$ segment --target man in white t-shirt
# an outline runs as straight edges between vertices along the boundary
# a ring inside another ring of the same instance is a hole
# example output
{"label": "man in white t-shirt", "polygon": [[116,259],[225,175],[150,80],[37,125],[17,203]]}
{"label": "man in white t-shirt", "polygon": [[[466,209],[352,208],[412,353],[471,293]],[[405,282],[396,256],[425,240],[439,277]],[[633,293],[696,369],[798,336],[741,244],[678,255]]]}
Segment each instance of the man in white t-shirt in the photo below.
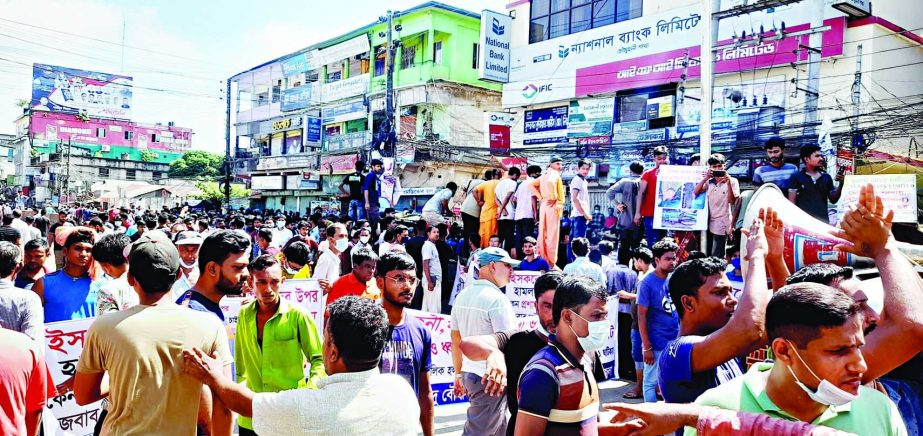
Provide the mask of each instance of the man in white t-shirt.
{"label": "man in white t-shirt", "polygon": [[339,255],[349,248],[349,241],[345,225],[341,223],[335,223],[327,227],[326,234],[328,244],[321,254],[314,269],[313,278],[319,279],[322,288],[325,294],[329,291],[330,287],[341,275],[340,260]]}
{"label": "man in white t-shirt", "polygon": [[529,187],[536,179],[541,176],[541,167],[537,165],[532,165],[527,168],[528,179],[519,184],[512,201],[514,202],[514,216],[516,231],[515,243],[517,247],[521,247],[524,239],[530,236],[534,237],[535,229],[535,219],[538,207],[536,199]]}
{"label": "man in white t-shirt", "polygon": [[511,167],[508,172],[508,177],[499,182],[495,189],[495,195],[498,206],[497,218],[498,220],[498,231],[501,241],[501,247],[510,252],[516,257],[514,231],[515,233],[515,221],[514,194],[517,189],[517,183],[521,172],[518,167]]}
{"label": "man in white t-shirt", "polygon": [[423,293],[422,310],[428,312],[437,313],[441,313],[441,297],[442,281],[443,275],[438,250],[435,244],[439,237],[439,229],[435,226],[428,226],[426,233],[427,238],[422,247],[423,273]]}
{"label": "man in white t-shirt", "polygon": [[588,224],[592,219],[589,201],[587,177],[592,164],[588,159],[581,159],[578,163],[577,173],[570,183],[571,211],[570,216],[572,223],[571,239],[586,237],[587,229]]}
{"label": "man in white t-shirt", "polygon": [[430,226],[436,226],[445,222],[445,216],[450,214],[448,203],[455,194],[458,188],[457,184],[453,182],[448,182],[445,187],[435,194],[425,203],[422,209],[422,217]]}

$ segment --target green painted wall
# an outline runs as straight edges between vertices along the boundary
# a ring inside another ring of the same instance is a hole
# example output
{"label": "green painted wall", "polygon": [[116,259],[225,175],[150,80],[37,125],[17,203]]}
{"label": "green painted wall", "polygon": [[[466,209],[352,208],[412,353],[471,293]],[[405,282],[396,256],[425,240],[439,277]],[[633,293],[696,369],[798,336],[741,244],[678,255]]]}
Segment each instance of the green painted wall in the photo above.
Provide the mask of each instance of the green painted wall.
{"label": "green painted wall", "polygon": [[[73,142],[71,146],[90,150],[90,153],[92,157],[143,162],[142,157],[142,151],[135,147],[119,146],[111,146],[109,152],[102,152],[100,144],[82,143]],[[161,150],[149,149],[148,151],[155,153],[158,156],[152,160],[146,162],[162,163],[169,164],[181,157],[181,153],[166,152]],[[51,142],[35,140],[32,147],[39,153],[55,153],[60,152],[58,142]],[[123,159],[123,154],[128,154],[128,159]]]}

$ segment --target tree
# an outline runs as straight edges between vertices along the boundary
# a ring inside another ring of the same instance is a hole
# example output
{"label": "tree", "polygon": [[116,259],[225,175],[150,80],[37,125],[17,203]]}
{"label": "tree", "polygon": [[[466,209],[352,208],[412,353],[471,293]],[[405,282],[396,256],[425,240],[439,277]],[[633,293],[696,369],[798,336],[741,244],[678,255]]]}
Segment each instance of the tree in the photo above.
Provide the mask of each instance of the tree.
{"label": "tree", "polygon": [[224,157],[220,155],[203,151],[196,150],[184,153],[183,156],[170,164],[169,176],[175,178],[212,178],[222,175],[222,169],[224,161]]}
{"label": "tree", "polygon": [[[224,191],[217,182],[209,181],[201,181],[196,182],[196,186],[202,193],[195,195],[196,199],[215,201],[219,201],[220,202],[224,200]],[[231,186],[230,199],[247,198],[250,196],[250,190],[245,188],[241,185],[237,184],[232,184]]]}

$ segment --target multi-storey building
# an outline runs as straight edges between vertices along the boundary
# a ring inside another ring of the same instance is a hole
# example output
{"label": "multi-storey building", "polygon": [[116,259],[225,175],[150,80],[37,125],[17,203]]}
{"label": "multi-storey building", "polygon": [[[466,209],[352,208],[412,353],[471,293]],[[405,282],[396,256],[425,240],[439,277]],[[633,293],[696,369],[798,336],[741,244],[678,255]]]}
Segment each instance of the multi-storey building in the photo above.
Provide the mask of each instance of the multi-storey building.
{"label": "multi-storey building", "polygon": [[[254,194],[250,205],[258,208],[306,211],[314,201],[328,201],[339,196],[338,187],[359,159],[367,161],[386,115],[388,22],[381,20],[243,72],[231,77],[231,150],[236,178],[247,180]],[[500,85],[479,81],[477,69],[480,15],[436,2],[429,2],[392,15],[392,40],[400,42],[393,56],[394,120],[398,145],[392,156],[386,157],[387,167],[399,169],[389,181],[387,200],[394,208],[417,207],[439,187],[455,179],[461,186],[491,162],[484,140],[484,112],[500,109]]]}

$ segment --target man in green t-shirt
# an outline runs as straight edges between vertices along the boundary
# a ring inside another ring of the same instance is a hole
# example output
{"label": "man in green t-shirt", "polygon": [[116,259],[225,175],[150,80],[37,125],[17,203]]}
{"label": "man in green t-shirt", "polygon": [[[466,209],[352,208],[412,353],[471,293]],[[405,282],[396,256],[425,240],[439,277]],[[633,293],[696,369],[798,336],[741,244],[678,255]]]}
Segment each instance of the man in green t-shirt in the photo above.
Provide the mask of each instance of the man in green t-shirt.
{"label": "man in green t-shirt", "polygon": [[[852,298],[833,288],[815,283],[799,283],[784,287],[770,301],[766,310],[766,330],[775,358],[775,364],[764,363],[753,366],[744,376],[707,391],[696,400],[698,404],[742,411],[762,413],[773,417],[806,422],[860,435],[906,435],[907,431],[894,404],[884,394],[862,385],[862,377],[867,367],[861,351],[864,340],[861,308]],[[687,428],[686,435],[695,434],[694,430]]]}

